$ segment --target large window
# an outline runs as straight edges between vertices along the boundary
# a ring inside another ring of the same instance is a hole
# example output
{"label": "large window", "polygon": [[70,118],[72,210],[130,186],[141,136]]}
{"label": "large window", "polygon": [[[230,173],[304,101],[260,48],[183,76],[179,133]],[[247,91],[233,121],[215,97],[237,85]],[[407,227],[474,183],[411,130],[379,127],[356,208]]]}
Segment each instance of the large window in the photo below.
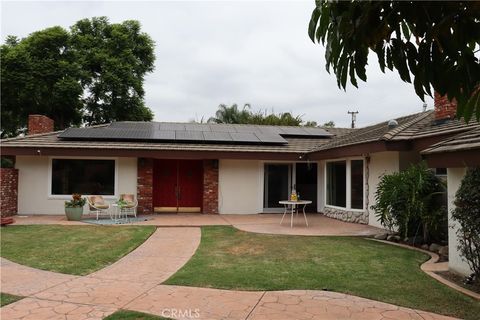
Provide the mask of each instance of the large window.
{"label": "large window", "polygon": [[335,206],[340,207],[346,207],[346,161],[338,161],[336,162],[327,162],[327,183],[326,185],[327,189],[327,205]]}
{"label": "large window", "polygon": [[52,159],[51,194],[54,195],[69,195],[75,193],[90,195],[115,195],[115,160],[56,159]]}
{"label": "large window", "polygon": [[364,210],[364,163],[362,159],[354,160],[348,160],[327,162],[326,167],[326,205],[350,209]]}

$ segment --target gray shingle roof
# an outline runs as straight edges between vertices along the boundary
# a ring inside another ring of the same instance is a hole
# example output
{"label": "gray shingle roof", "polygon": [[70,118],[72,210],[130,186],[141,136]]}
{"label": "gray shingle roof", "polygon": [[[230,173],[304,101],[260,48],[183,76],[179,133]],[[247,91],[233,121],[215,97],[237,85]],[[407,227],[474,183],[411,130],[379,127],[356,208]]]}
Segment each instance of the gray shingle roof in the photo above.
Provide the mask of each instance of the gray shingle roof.
{"label": "gray shingle roof", "polygon": [[423,154],[434,154],[459,151],[476,150],[480,153],[480,126],[476,128],[460,134],[436,144],[435,144],[421,152]]}

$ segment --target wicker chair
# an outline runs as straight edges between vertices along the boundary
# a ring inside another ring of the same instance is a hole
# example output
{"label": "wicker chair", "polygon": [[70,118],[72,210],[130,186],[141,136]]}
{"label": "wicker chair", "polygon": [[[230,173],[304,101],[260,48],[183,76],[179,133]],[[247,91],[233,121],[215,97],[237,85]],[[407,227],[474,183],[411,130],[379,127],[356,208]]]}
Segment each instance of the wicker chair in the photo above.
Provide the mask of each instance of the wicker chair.
{"label": "wicker chair", "polygon": [[134,195],[132,194],[121,194],[120,196],[120,200],[126,201],[126,205],[121,206],[120,210],[122,215],[120,216],[125,215],[125,217],[128,217],[128,215],[132,215],[137,218],[137,210],[138,202]]}
{"label": "wicker chair", "polygon": [[109,203],[105,201],[103,197],[99,195],[93,196],[89,196],[88,195],[87,200],[89,207],[89,214],[96,214],[96,219],[98,220],[99,219],[99,215],[108,215],[111,219],[112,217],[110,209],[110,205]]}

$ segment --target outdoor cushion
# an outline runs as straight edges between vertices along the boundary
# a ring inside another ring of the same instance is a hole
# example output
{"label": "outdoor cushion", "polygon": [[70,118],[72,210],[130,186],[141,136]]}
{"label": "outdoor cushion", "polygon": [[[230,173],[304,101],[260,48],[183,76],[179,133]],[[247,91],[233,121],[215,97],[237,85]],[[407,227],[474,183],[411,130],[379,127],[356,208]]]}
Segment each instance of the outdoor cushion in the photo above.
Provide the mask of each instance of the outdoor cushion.
{"label": "outdoor cushion", "polygon": [[127,201],[125,205],[122,206],[125,208],[131,208],[135,207],[135,203],[133,202]]}
{"label": "outdoor cushion", "polygon": [[94,206],[99,209],[108,209],[109,207],[109,205],[104,203],[95,203]]}
{"label": "outdoor cushion", "polygon": [[121,194],[120,199],[121,199],[127,202],[128,203],[132,203],[132,205],[135,201],[133,200],[135,200],[135,196],[132,194]]}

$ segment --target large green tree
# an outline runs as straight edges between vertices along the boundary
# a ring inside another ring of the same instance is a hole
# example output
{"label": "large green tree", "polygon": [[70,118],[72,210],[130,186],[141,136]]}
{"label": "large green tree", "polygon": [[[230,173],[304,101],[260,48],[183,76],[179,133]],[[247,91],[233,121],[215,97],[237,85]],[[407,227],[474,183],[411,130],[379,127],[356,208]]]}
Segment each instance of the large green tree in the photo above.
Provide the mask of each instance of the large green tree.
{"label": "large green tree", "polygon": [[86,114],[85,119],[88,124],[97,124],[109,122],[113,120],[130,120],[134,121],[151,120],[153,116],[151,110],[144,105],[144,94],[143,83],[145,74],[153,71],[155,57],[153,52],[154,42],[146,33],[142,33],[139,22],[131,20],[116,24],[110,24],[106,17],[79,20],[71,29],[71,36],[83,73],[83,83],[86,94],[85,101]]}
{"label": "large green tree", "polygon": [[82,119],[82,105],[81,96],[83,91],[80,81],[81,74],[79,65],[71,48],[69,35],[67,31],[59,27],[53,27],[32,34],[28,37],[20,41],[14,37],[9,37],[1,49],[1,129],[2,137],[17,135],[26,125],[28,114],[44,114],[54,119],[58,129],[69,125],[79,125]]}
{"label": "large green tree", "polygon": [[54,120],[56,129],[62,129],[72,125],[105,123],[116,120],[151,120],[153,115],[150,109],[144,105],[144,96],[143,83],[145,75],[153,70],[154,60],[154,43],[148,35],[140,31],[140,24],[136,21],[127,21],[120,23],[109,23],[107,17],[79,20],[69,31],[57,26],[33,33],[21,40],[11,35],[1,47],[1,137],[15,136],[24,131],[26,126],[28,115],[35,113],[45,114]]}
{"label": "large green tree", "polygon": [[432,89],[442,95],[447,95],[450,100],[456,99],[458,103],[457,117],[463,116],[467,121],[474,115],[480,121],[480,92],[479,88],[480,74],[479,56],[480,24],[480,2],[475,1],[333,1],[317,0],[309,25],[309,35],[312,40],[324,44],[326,48],[325,56],[327,72],[332,69],[336,76],[339,87],[345,89],[348,77],[353,86],[357,87],[357,78],[367,81],[366,67],[370,50],[376,54],[382,73],[387,68],[398,72],[403,81],[413,83],[416,94],[423,100],[426,94],[432,96]]}

